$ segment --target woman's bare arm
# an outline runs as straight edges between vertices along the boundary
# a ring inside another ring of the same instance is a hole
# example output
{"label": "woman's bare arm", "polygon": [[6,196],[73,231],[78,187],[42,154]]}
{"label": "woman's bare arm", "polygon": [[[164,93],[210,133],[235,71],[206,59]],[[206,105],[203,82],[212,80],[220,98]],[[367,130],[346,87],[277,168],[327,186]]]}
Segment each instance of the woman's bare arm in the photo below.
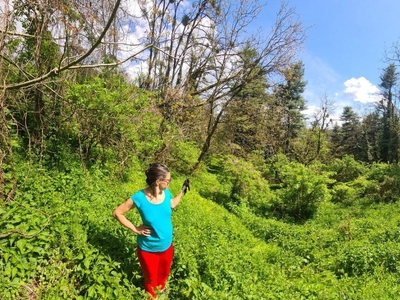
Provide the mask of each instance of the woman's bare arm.
{"label": "woman's bare arm", "polygon": [[183,191],[179,191],[181,192],[175,197],[171,200],[171,208],[173,209],[178,205],[180,201],[182,196],[183,196]]}
{"label": "woman's bare arm", "polygon": [[152,232],[153,231],[150,227],[142,225],[138,226],[136,226],[126,218],[124,214],[135,207],[136,207],[133,201],[129,198],[123,203],[115,209],[113,213],[113,217],[117,219],[121,224],[133,232],[139,235],[149,236]]}

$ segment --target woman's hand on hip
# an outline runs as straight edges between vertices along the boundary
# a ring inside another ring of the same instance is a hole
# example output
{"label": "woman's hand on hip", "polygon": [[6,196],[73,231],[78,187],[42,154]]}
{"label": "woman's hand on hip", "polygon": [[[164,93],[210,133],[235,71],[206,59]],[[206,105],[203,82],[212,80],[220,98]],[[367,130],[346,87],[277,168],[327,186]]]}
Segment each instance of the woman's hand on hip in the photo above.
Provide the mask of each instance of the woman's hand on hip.
{"label": "woman's hand on hip", "polygon": [[137,232],[138,235],[149,236],[152,234],[153,230],[152,228],[144,225],[141,225],[137,227],[136,226]]}

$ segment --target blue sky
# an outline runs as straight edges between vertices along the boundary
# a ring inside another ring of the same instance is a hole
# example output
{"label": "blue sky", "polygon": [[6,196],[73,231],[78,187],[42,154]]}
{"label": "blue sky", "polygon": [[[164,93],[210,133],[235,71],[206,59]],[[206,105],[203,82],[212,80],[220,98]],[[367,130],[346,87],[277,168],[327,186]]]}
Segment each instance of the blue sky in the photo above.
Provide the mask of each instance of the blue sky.
{"label": "blue sky", "polygon": [[[378,87],[383,68],[389,64],[383,61],[385,51],[400,39],[400,0],[287,0],[290,7],[294,7],[307,32],[307,39],[302,52],[298,55],[305,65],[305,79],[307,83],[306,90],[303,96],[307,101],[308,109],[305,113],[311,117],[314,110],[320,106],[322,97],[326,95],[328,99],[335,102],[335,111],[334,120],[338,120],[344,106],[351,106],[361,117],[367,113],[366,107],[374,108],[373,102],[377,100]],[[275,20],[275,15],[281,0],[260,0],[260,2],[268,2],[252,26],[267,31]],[[138,30],[131,34],[132,43],[137,42],[139,38],[145,34],[145,28],[138,26]],[[137,6],[133,6],[129,9],[137,11]]]}
{"label": "blue sky", "polygon": [[[295,7],[300,19],[307,28],[307,38],[304,51],[299,55],[305,65],[305,79],[308,83],[304,95],[311,111],[315,106],[319,106],[321,97],[325,94],[336,103],[337,116],[341,113],[344,106],[350,106],[361,115],[365,112],[365,103],[375,101],[374,93],[377,89],[383,69],[388,64],[383,61],[385,49],[389,49],[400,37],[400,0],[289,0],[289,6]],[[265,7],[266,14],[270,4]]]}

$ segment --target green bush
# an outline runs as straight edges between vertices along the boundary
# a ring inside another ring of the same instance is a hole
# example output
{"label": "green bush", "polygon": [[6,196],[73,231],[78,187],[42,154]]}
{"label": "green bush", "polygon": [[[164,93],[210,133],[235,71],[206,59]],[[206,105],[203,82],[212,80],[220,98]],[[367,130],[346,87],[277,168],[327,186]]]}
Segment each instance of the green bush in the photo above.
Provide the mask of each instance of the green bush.
{"label": "green bush", "polygon": [[252,236],[248,229],[243,226],[238,218],[234,216],[218,205],[202,198],[193,193],[186,195],[174,215],[175,233],[175,247],[176,251],[170,283],[170,299],[251,299],[268,298],[270,290],[264,288],[266,282],[270,282],[278,278],[284,279],[279,269],[274,264],[282,259],[281,250],[276,245],[263,243]]}
{"label": "green bush", "polygon": [[368,188],[366,192],[367,196],[371,201],[387,203],[392,202],[398,202],[400,195],[400,168],[398,165],[382,164],[373,164],[369,171],[366,174],[366,178],[370,181],[374,183]]}
{"label": "green bush", "polygon": [[[47,170],[39,167],[26,169],[28,173],[24,173],[25,166],[20,166],[19,177],[23,182],[15,198],[0,209],[0,237],[0,269],[1,273],[0,288],[5,299],[26,298],[30,291],[42,299],[66,298],[83,299],[125,299],[130,295],[141,297],[142,290],[131,285],[126,274],[137,274],[141,271],[137,265],[136,271],[124,271],[120,261],[127,260],[120,248],[117,253],[123,256],[119,260],[112,249],[122,244],[116,239],[111,239],[110,230],[111,213],[116,204],[108,200],[119,195],[118,203],[127,196],[122,196],[123,191],[110,183],[99,170],[94,169],[92,173],[84,173],[80,168],[72,169],[67,173]],[[23,174],[31,176],[22,177]]]}
{"label": "green bush", "polygon": [[349,182],[353,181],[366,172],[367,168],[360,162],[355,160],[353,156],[346,155],[341,159],[336,159],[329,164],[327,168],[332,174],[332,178],[337,182]]}
{"label": "green bush", "polygon": [[298,221],[303,221],[312,217],[317,210],[319,203],[330,199],[330,194],[326,185],[331,182],[328,176],[329,173],[324,172],[316,173],[312,166],[308,167],[296,162],[290,162],[283,156],[277,156],[275,161],[271,167],[274,171],[277,184],[275,192],[277,196],[273,204],[273,210],[279,213],[279,217],[285,218],[288,217]]}
{"label": "green bush", "polygon": [[170,148],[166,162],[169,168],[170,168],[181,174],[185,174],[188,175],[192,173],[193,168],[197,162],[197,160],[200,154],[200,150],[194,142],[185,141],[181,140],[175,140],[170,147]]}
{"label": "green bush", "polygon": [[369,180],[364,176],[360,176],[353,181],[344,183],[343,182],[339,182],[333,186],[332,191],[332,201],[337,203],[341,203],[347,206],[354,205],[358,203],[364,203],[366,204],[371,203],[371,198],[375,193],[378,187],[374,181]]}
{"label": "green bush", "polygon": [[256,214],[264,216],[268,215],[271,209],[271,204],[274,200],[274,195],[270,190],[268,182],[265,180],[260,172],[256,170],[252,164],[234,156],[225,156],[221,157],[214,157],[211,163],[211,170],[217,170],[217,177],[221,184],[223,190],[218,193],[221,195],[220,199],[215,200],[219,203],[230,209],[234,209],[234,207],[242,206],[246,207]]}
{"label": "green bush", "polygon": [[342,245],[336,257],[336,274],[339,276],[360,276],[366,274],[374,274],[376,269],[382,267],[387,272],[398,272],[400,267],[399,261],[400,253],[397,243],[390,242],[382,244],[375,244],[367,243],[364,241],[351,241]]}
{"label": "green bush", "polygon": [[156,103],[151,94],[124,82],[117,75],[114,79],[97,77],[87,79],[82,83],[68,84],[66,98],[72,104],[65,107],[63,114],[69,115],[70,121],[58,130],[54,145],[63,143],[75,150],[85,162],[92,164],[96,161],[115,163],[114,170],[119,173],[125,167],[129,166],[130,160],[136,157],[142,160],[146,160],[162,149],[164,142],[160,129],[162,125],[162,118],[159,111],[155,108]]}
{"label": "green bush", "polygon": [[345,183],[340,182],[334,186],[332,190],[332,200],[333,202],[342,203],[346,205],[350,205],[354,203],[357,198],[358,195],[357,190],[349,186]]}
{"label": "green bush", "polygon": [[[201,168],[204,170],[195,173],[192,182],[191,186],[203,197],[207,199],[212,200],[218,203],[224,203],[228,202],[229,194],[229,187],[228,187],[220,182],[217,175],[205,171],[205,168]],[[228,199],[226,200],[220,200],[222,199]]]}

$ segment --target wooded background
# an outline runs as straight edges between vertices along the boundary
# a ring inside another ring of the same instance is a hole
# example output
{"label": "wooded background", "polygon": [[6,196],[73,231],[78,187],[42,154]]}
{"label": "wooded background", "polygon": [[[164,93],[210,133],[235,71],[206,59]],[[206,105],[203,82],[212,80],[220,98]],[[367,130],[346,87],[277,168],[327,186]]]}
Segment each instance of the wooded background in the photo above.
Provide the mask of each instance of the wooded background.
{"label": "wooded background", "polygon": [[[308,83],[304,80],[305,65],[297,57],[306,39],[306,29],[290,3],[283,1],[277,12],[271,12],[270,28],[255,30],[251,24],[260,11],[269,7],[255,0],[224,1],[214,0],[192,1],[171,0],[165,1],[7,1],[0,2],[0,212],[4,229],[0,233],[0,268],[5,274],[0,283],[14,297],[31,293],[52,295],[56,286],[59,297],[105,299],[118,292],[116,286],[123,285],[121,294],[135,287],[139,271],[118,266],[129,251],[110,232],[123,239],[127,236],[108,224],[104,230],[100,221],[108,222],[107,213],[128,194],[125,189],[140,188],[141,171],[151,162],[166,163],[177,178],[194,177],[193,201],[199,201],[209,210],[202,212],[190,199],[182,210],[194,217],[192,224],[183,216],[177,218],[177,234],[183,242],[177,245],[179,260],[173,270],[174,295],[187,294],[182,299],[202,299],[202,294],[219,300],[231,287],[240,299],[251,294],[258,299],[267,296],[268,290],[253,288],[250,282],[261,285],[265,283],[240,274],[242,258],[234,258],[236,269],[212,267],[215,253],[226,259],[229,248],[211,248],[230,245],[262,269],[265,254],[273,269],[258,271],[272,280],[277,276],[287,291],[276,288],[269,296],[309,295],[325,289],[319,282],[329,279],[333,287],[324,299],[337,299],[342,292],[351,298],[354,286],[365,286],[363,277],[353,281],[353,276],[375,276],[370,282],[385,282],[394,286],[380,289],[394,297],[399,265],[397,218],[387,220],[376,212],[366,211],[366,206],[396,204],[400,193],[398,83],[399,45],[394,44],[385,59],[388,66],[381,71],[380,98],[373,111],[359,116],[352,107],[345,107],[338,120],[332,120],[334,104],[327,94],[320,95],[320,107],[312,117],[303,114],[308,102],[302,95]],[[248,237],[242,238],[254,246],[250,252],[242,253],[243,245],[230,243],[228,236],[243,226],[267,245]],[[355,224],[381,229],[378,219],[387,225],[384,251],[377,241],[383,238],[377,233],[353,234]],[[200,240],[212,239],[201,234],[209,231],[225,242],[192,246],[193,237],[178,228],[190,227]],[[58,267],[67,273],[68,282],[57,283]],[[216,219],[226,229],[222,233],[211,230]],[[89,202],[103,208],[103,215],[95,214]],[[393,214],[398,208],[383,206],[382,214]],[[376,291],[372,283],[365,292],[373,299]],[[304,276],[310,280],[307,292],[302,289]],[[107,280],[97,262],[108,267]],[[368,238],[373,244],[367,250],[361,246]],[[366,222],[357,220],[363,214],[371,216]],[[312,250],[308,247],[310,230],[313,237]],[[221,208],[235,215],[241,221],[229,221],[233,217]],[[337,237],[335,248],[331,248],[332,236]],[[54,260],[51,270],[44,266]],[[53,254],[46,245],[55,245]],[[214,249],[201,252],[202,246]],[[338,231],[332,234],[332,223]],[[115,249],[110,240],[121,248]]]}

